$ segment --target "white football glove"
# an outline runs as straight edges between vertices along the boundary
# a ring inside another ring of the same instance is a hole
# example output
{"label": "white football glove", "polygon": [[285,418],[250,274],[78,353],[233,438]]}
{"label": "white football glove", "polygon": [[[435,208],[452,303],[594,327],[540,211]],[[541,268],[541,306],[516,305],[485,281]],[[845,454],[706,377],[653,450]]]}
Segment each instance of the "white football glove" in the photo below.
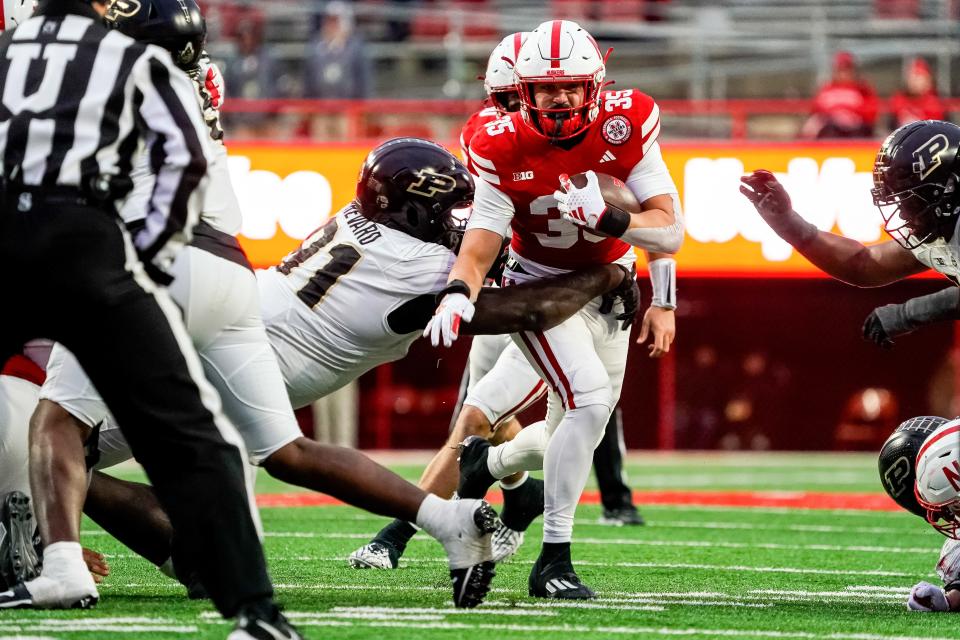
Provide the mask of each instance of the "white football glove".
{"label": "white football glove", "polygon": [[598,180],[595,171],[586,171],[587,185],[581,189],[573,185],[567,174],[560,174],[559,180],[563,190],[555,190],[554,197],[558,202],[558,208],[561,212],[563,218],[577,225],[586,227],[592,230],[596,230],[603,216],[607,212],[607,207],[600,189]]}
{"label": "white football glove", "polygon": [[945,593],[943,589],[936,585],[923,581],[915,585],[911,590],[907,603],[908,609],[916,611],[927,612],[945,612],[950,610],[950,606]]}
{"label": "white football glove", "polygon": [[471,322],[475,312],[475,307],[468,297],[462,293],[449,293],[443,297],[433,316],[423,331],[423,337],[430,336],[431,344],[435,347],[439,345],[442,337],[443,346],[450,347],[458,337],[461,322]]}
{"label": "white football glove", "polygon": [[219,140],[223,139],[223,131],[220,122],[220,111],[224,102],[224,81],[223,76],[218,66],[211,61],[208,55],[204,52],[194,69],[189,72],[199,96],[204,119],[209,129],[212,139]]}

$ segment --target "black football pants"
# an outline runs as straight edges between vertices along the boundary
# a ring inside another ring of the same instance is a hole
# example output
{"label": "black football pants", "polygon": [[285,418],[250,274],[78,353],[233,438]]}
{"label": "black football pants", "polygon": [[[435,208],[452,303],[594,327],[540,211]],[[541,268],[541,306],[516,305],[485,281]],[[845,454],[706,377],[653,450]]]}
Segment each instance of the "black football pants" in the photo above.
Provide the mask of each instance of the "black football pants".
{"label": "black football pants", "polygon": [[594,452],[594,468],[601,496],[601,501],[605,509],[612,510],[632,506],[632,493],[630,487],[624,482],[623,459],[624,454],[623,445],[623,438],[622,415],[620,408],[616,407],[612,413],[606,427],[603,438]]}
{"label": "black football pants", "polygon": [[34,194],[28,211],[19,211],[16,195],[0,200],[0,300],[4,300],[4,327],[0,333],[0,363],[32,338],[48,338],[61,342],[74,353],[115,417],[137,460],[142,464],[217,609],[232,618],[243,604],[272,596],[272,589],[244,481],[244,463],[238,447],[225,439],[216,423],[225,424],[215,395],[203,379],[199,361],[178,314],[164,291],[155,292],[132,253],[116,218],[76,197],[41,198]]}

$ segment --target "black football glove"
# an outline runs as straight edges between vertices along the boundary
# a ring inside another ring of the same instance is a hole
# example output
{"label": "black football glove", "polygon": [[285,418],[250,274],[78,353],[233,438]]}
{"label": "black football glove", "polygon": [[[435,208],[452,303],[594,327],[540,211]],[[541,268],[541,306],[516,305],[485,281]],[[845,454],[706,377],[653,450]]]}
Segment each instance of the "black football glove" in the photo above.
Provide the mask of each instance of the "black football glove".
{"label": "black football glove", "polygon": [[623,312],[617,315],[616,319],[621,321],[621,329],[626,330],[632,325],[639,310],[641,296],[639,286],[636,279],[636,273],[634,268],[628,269],[622,265],[618,265],[624,272],[624,278],[620,285],[602,296],[599,310],[603,315],[611,312],[616,301],[620,300],[624,308]]}
{"label": "black football glove", "polygon": [[871,342],[884,349],[889,349],[893,347],[894,343],[887,331],[884,325],[884,318],[890,319],[890,312],[889,307],[897,307],[900,305],[886,305],[874,309],[866,318],[862,327],[862,334],[864,339]]}

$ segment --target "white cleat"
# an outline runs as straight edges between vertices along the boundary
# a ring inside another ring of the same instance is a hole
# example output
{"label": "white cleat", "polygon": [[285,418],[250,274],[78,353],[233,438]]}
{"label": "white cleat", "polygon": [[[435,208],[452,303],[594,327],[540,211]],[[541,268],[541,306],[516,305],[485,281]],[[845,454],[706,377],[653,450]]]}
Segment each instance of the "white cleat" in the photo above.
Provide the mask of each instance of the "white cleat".
{"label": "white cleat", "polygon": [[491,534],[495,529],[498,518],[495,510],[483,500],[459,500],[453,502],[454,512],[449,534],[438,537],[447,553],[454,594],[454,602],[457,607],[472,608],[482,603],[488,592],[495,573],[491,543]]}
{"label": "white cleat", "polygon": [[364,545],[352,553],[348,558],[349,565],[356,569],[374,569],[389,570],[396,569],[398,565],[398,561],[395,555],[392,555],[388,546],[377,541],[373,541]]}
{"label": "white cleat", "polygon": [[496,529],[492,536],[491,542],[493,562],[500,564],[507,561],[515,555],[524,541],[524,532],[512,530],[498,520]]}
{"label": "white cleat", "polygon": [[99,595],[88,573],[89,584],[66,584],[42,575],[25,583],[19,583],[6,592],[0,593],[0,609],[7,608],[68,609],[86,609],[95,606],[98,600]]}

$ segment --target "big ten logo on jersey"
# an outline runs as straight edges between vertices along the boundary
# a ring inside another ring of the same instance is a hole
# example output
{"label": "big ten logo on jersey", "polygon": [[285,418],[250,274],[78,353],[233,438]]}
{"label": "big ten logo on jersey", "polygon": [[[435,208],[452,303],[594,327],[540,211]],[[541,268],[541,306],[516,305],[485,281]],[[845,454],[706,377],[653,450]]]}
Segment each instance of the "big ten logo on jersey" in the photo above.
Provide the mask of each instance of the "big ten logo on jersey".
{"label": "big ten logo on jersey", "polygon": [[534,235],[542,246],[555,249],[567,249],[573,246],[582,238],[591,243],[602,242],[607,237],[594,234],[577,225],[562,218],[556,198],[551,194],[535,198],[530,204],[530,213],[534,216],[547,216],[540,220],[546,220],[546,233],[534,231]]}
{"label": "big ten logo on jersey", "polygon": [[434,197],[437,193],[450,193],[456,186],[456,180],[450,176],[437,173],[429,169],[423,169],[417,172],[417,180],[409,185],[406,190],[408,192],[430,198]]}
{"label": "big ten logo on jersey", "polygon": [[515,134],[515,128],[510,116],[507,115],[484,125],[489,136],[494,136],[499,135],[507,131]]}

